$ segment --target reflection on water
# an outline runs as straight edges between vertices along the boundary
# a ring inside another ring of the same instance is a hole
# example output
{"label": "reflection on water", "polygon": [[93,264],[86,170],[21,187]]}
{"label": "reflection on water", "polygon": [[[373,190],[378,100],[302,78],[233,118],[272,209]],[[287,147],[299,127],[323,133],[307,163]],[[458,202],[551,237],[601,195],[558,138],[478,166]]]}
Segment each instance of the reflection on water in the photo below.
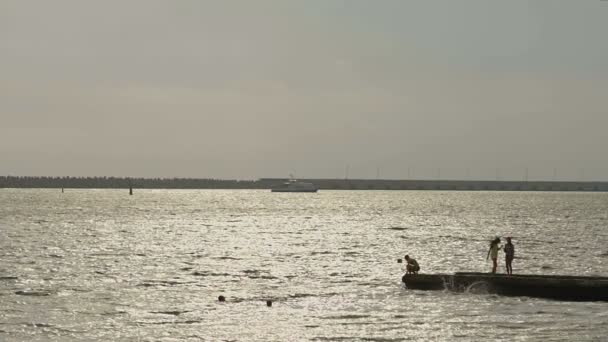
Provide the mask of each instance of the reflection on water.
{"label": "reflection on water", "polygon": [[[515,273],[606,275],[608,194],[572,193],[431,192],[401,191],[323,191],[316,194],[286,194],[263,191],[227,191],[139,190],[132,196],[121,190],[26,190],[0,189],[0,341],[94,340],[316,340],[321,341],[358,340],[395,341],[400,340],[529,338],[536,340],[601,340],[608,332],[608,303],[571,303],[528,298],[508,298],[488,294],[476,287],[465,293],[411,291],[399,284],[403,265],[395,262],[407,252],[421,262],[422,272],[489,271],[491,266],[485,259],[490,237],[512,235],[516,246]],[[225,302],[217,301],[219,294],[227,297]],[[272,307],[266,307],[266,300],[273,300]]]}

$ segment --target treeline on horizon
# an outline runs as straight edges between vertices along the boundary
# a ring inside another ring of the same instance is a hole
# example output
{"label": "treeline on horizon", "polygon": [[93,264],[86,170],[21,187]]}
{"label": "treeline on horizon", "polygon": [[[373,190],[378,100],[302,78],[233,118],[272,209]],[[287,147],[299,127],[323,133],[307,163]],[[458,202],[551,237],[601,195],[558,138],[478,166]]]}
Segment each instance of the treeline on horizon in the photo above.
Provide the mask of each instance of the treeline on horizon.
{"label": "treeline on horizon", "polygon": [[[39,188],[124,189],[130,187],[144,189],[269,189],[282,184],[286,179],[274,178],[264,178],[256,180],[237,180],[215,179],[185,178],[140,178],[118,177],[72,177],[0,176],[0,188]],[[330,190],[447,190],[470,191],[608,191],[608,182],[575,182],[553,181],[514,181],[428,180],[335,179],[305,179],[315,184],[319,189]]]}
{"label": "treeline on horizon", "polygon": [[0,188],[127,188],[131,187],[135,188],[158,189],[256,189],[264,187],[258,181],[238,180],[205,179],[185,178],[136,178],[114,177],[49,177],[19,176],[0,176]]}

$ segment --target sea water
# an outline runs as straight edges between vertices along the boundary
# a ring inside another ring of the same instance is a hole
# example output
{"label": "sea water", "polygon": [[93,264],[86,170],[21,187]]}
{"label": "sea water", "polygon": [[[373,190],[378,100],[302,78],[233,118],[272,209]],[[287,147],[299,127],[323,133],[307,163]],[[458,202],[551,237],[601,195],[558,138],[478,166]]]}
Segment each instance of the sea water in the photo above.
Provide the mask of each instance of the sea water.
{"label": "sea water", "polygon": [[[135,190],[131,197],[126,190],[54,189],[0,189],[0,341],[385,341],[472,340],[606,341],[608,334],[608,302],[568,302],[522,297],[502,297],[480,290],[465,293],[408,290],[400,281],[404,265],[396,262],[406,254],[418,259],[422,273],[489,272],[492,264],[485,259],[491,238],[512,236],[515,246],[514,273],[588,275],[608,276],[608,193],[522,192],[362,191],[320,191],[316,193],[273,193],[263,190]],[[501,251],[499,272],[504,272],[504,255]],[[219,295],[227,297],[225,302],[218,302]]]}

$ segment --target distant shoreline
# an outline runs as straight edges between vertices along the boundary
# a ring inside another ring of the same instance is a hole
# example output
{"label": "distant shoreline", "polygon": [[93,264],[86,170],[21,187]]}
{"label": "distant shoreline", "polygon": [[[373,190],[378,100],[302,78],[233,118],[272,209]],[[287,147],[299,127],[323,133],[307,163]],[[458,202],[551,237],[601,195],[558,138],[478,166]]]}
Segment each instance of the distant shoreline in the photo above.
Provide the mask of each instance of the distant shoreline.
{"label": "distant shoreline", "polygon": [[[608,182],[540,181],[490,181],[458,180],[393,180],[371,179],[300,179],[314,184],[321,190],[444,190],[467,191],[569,191],[608,192]],[[233,180],[186,178],[136,178],[114,177],[34,177],[0,176],[0,188],[32,188],[125,189],[130,187],[142,189],[269,189],[284,182],[286,178],[263,178],[256,180]]]}

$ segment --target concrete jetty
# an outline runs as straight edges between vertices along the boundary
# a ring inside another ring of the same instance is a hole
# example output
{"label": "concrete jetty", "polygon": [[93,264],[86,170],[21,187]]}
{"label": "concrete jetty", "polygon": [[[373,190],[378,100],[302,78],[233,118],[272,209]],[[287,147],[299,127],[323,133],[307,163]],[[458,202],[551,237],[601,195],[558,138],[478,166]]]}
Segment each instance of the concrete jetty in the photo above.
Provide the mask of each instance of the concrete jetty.
{"label": "concrete jetty", "polygon": [[[462,180],[400,180],[378,179],[305,179],[299,178],[300,181],[312,183],[321,190],[430,190],[453,191],[569,191],[592,192],[604,192],[608,191],[608,182],[582,181],[502,181]],[[287,180],[283,178],[261,178],[255,183],[263,188],[270,188],[274,185],[281,184]]]}
{"label": "concrete jetty", "polygon": [[483,288],[490,293],[509,296],[525,296],[574,301],[608,301],[608,277],[563,276],[559,275],[508,275],[502,274],[458,272],[452,275],[448,274],[407,274],[401,277],[407,288],[425,290],[449,290],[462,292],[476,288]]}

